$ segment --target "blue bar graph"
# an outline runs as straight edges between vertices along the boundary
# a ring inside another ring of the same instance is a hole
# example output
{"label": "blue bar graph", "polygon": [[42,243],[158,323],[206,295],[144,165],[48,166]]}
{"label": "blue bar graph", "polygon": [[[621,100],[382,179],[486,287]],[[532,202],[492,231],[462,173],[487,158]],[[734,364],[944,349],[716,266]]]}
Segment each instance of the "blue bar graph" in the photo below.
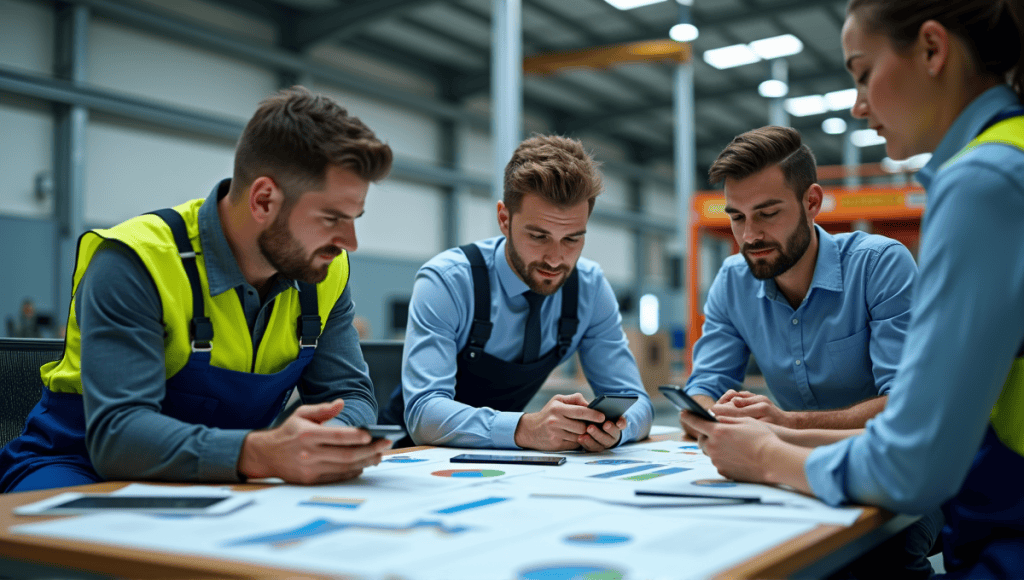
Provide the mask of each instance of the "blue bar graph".
{"label": "blue bar graph", "polygon": [[506,501],[511,498],[499,497],[490,497],[477,501],[437,510],[433,513],[440,514],[451,514],[473,509]]}
{"label": "blue bar graph", "polygon": [[664,467],[663,465],[657,464],[645,464],[643,465],[607,472],[593,475],[589,477],[596,478],[602,478],[607,479],[656,468]]}

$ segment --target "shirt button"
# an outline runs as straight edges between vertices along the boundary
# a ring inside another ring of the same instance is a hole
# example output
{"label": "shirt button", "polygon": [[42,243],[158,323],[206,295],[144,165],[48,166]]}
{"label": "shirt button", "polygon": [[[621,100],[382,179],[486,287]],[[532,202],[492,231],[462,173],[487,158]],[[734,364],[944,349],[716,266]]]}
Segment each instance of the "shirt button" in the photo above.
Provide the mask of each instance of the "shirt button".
{"label": "shirt button", "polygon": [[793,319],[792,322],[793,325],[797,325],[798,323],[798,319]]}
{"label": "shirt button", "polygon": [[800,361],[799,359],[795,361],[795,365],[798,366],[802,365],[801,364],[801,359]]}

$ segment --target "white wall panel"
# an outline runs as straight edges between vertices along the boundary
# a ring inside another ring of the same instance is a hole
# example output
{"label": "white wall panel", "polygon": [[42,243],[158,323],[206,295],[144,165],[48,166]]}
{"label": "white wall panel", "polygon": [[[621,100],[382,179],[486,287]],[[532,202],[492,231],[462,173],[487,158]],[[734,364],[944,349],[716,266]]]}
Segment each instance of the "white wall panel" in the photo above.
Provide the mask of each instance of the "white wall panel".
{"label": "white wall panel", "polygon": [[596,207],[598,207],[605,211],[614,210],[629,210],[628,192],[628,185],[624,179],[615,175],[604,172],[603,177],[604,190],[597,199]]}
{"label": "white wall panel", "polygon": [[41,202],[35,197],[35,177],[41,172],[50,172],[52,167],[53,122],[49,104],[0,93],[0,164],[0,174],[3,178],[0,187],[0,213],[29,217],[48,217],[52,204],[52,197]]}
{"label": "white wall panel", "polygon": [[482,196],[463,196],[460,201],[460,220],[457,238],[459,245],[496,236],[501,234],[497,221],[496,201]]}
{"label": "white wall panel", "polygon": [[358,252],[364,255],[370,254],[426,260],[442,250],[441,213],[443,209],[442,197],[438,188],[394,180],[385,180],[377,184],[372,184],[367,197],[364,216],[356,221],[356,229],[359,242]]}
{"label": "white wall panel", "polygon": [[242,121],[248,120],[261,100],[277,89],[276,74],[242,61],[191,47],[185,44],[133,30],[104,19],[95,18],[91,21],[86,63],[89,83],[132,95],[210,113],[226,115]]}
{"label": "white wall panel", "polygon": [[361,119],[381,139],[387,142],[398,157],[411,158],[435,164],[438,158],[439,132],[437,125],[430,117],[352,94],[334,87],[318,85],[317,90],[335,99],[353,115]]}
{"label": "white wall panel", "polygon": [[628,230],[591,221],[588,225],[585,244],[582,255],[599,263],[603,270],[607,279],[613,284],[631,284],[634,280],[634,248],[633,237]]}
{"label": "white wall panel", "polygon": [[110,225],[139,214],[163,207],[173,206],[190,199],[206,196],[220,179],[232,176],[234,150],[230,145],[192,139],[180,134],[93,118],[86,132],[85,161],[85,223]]}
{"label": "white wall panel", "polygon": [[52,3],[27,2],[22,0],[0,0],[0,65],[23,69],[47,75],[53,74],[54,26]]}
{"label": "white wall panel", "polygon": [[659,185],[653,186],[648,185],[643,189],[645,213],[659,218],[657,219],[678,221],[676,204],[674,192],[668,188]]}
{"label": "white wall panel", "polygon": [[457,144],[461,161],[461,166],[464,171],[485,177],[490,176],[494,164],[492,144],[488,133],[472,129],[467,129],[457,133]]}

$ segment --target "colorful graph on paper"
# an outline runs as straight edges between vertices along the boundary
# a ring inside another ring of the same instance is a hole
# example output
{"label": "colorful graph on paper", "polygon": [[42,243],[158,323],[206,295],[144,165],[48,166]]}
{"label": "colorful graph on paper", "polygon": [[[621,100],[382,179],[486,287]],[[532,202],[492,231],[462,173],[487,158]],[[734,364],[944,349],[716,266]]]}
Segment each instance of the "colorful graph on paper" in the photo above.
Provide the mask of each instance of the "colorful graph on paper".
{"label": "colorful graph on paper", "polygon": [[430,530],[442,535],[457,535],[473,529],[472,527],[459,525],[449,526],[438,520],[418,520],[408,525],[399,525],[365,522],[343,522],[324,519],[315,519],[306,524],[274,532],[267,533],[226,542],[222,545],[229,547],[253,545],[266,545],[280,549],[288,548],[299,544],[303,541],[333,533],[348,530],[366,531],[393,534],[404,534],[419,530]]}

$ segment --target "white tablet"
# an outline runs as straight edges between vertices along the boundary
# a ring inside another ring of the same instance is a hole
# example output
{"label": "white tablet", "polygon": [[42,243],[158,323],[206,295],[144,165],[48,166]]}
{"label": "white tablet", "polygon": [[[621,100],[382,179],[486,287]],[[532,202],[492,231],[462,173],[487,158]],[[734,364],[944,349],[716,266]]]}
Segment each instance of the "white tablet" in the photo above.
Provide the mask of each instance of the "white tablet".
{"label": "white tablet", "polygon": [[61,515],[94,513],[104,511],[136,512],[140,513],[190,515],[219,515],[231,512],[252,502],[246,495],[191,495],[187,496],[173,495],[141,495],[95,494],[68,492],[37,502],[14,508],[14,513],[20,515]]}

